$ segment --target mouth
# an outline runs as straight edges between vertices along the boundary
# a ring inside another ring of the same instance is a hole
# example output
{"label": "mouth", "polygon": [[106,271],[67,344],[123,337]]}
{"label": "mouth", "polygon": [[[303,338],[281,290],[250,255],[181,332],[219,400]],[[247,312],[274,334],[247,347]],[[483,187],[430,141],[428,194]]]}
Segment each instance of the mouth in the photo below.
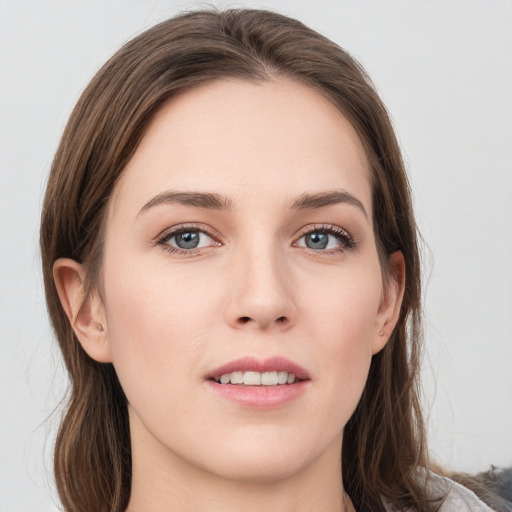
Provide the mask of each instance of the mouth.
{"label": "mouth", "polygon": [[287,359],[279,357],[268,358],[263,360],[250,357],[235,360],[214,370],[206,376],[206,382],[211,390],[222,397],[245,407],[264,409],[282,406],[300,397],[309,387],[311,380],[307,371],[299,365]]}
{"label": "mouth", "polygon": [[230,362],[214,370],[207,375],[206,378],[221,384],[228,384],[244,386],[278,386],[294,384],[299,381],[310,379],[308,372],[301,365],[282,357],[277,356],[269,358],[261,359],[254,357],[243,357]]}
{"label": "mouth", "polygon": [[294,374],[283,371],[268,371],[264,372],[250,371],[233,371],[235,372],[225,373],[219,377],[215,377],[211,380],[224,385],[229,384],[241,386],[278,386],[294,384],[296,382],[301,381]]}

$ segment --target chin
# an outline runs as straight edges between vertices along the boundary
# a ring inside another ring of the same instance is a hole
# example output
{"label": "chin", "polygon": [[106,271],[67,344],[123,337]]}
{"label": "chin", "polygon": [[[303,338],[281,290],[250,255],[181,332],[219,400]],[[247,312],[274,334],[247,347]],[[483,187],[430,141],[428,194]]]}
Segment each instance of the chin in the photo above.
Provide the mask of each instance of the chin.
{"label": "chin", "polygon": [[284,480],[298,473],[307,465],[307,461],[303,460],[297,460],[297,456],[292,460],[281,457],[274,456],[264,457],[254,457],[248,456],[243,459],[239,458],[235,461],[231,461],[230,464],[223,464],[211,469],[219,476],[227,480],[235,481],[248,484],[267,484]]}
{"label": "chin", "polygon": [[244,482],[248,484],[265,484],[281,481],[300,473],[328,453],[336,453],[335,458],[341,460],[341,442],[330,442],[326,439],[313,439],[299,435],[294,438],[289,431],[287,436],[277,434],[271,437],[262,435],[257,439],[241,439],[233,436],[229,443],[220,443],[216,445],[215,453],[210,455],[208,463],[203,467],[209,472],[231,481]]}

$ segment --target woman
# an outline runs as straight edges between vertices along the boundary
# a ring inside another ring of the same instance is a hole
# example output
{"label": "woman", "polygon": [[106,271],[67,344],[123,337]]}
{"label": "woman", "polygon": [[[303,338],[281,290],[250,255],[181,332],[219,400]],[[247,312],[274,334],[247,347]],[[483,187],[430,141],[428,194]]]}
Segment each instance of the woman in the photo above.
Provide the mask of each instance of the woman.
{"label": "woman", "polygon": [[54,161],[43,208],[41,242],[47,302],[72,384],[72,396],[54,449],[56,479],[64,509],[70,511],[256,510],[332,511],[415,510],[490,510],[469,491],[430,470],[417,391],[420,342],[420,271],[414,219],[401,155],[385,109],[363,70],[341,48],[292,19],[264,11],[193,12],[160,24],[128,43],[102,68],[84,92],[71,116]]}

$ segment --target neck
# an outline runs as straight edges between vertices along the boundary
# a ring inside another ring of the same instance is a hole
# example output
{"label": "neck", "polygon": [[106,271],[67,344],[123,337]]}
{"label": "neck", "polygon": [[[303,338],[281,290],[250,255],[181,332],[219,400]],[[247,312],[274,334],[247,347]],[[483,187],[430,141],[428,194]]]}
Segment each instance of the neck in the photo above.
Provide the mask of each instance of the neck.
{"label": "neck", "polygon": [[140,431],[132,439],[132,484],[130,502],[126,512],[237,512],[275,511],[284,512],[310,512],[315,509],[324,512],[353,512],[350,500],[344,493],[341,474],[341,436],[315,460],[296,472],[257,479],[238,480],[224,477],[190,463],[160,445],[156,446],[142,440]]}

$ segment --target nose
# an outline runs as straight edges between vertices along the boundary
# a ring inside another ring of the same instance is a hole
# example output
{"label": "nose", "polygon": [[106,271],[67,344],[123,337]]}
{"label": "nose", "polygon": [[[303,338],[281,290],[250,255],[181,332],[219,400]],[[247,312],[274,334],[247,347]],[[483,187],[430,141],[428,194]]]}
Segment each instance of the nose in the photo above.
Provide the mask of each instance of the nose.
{"label": "nose", "polygon": [[262,251],[260,247],[257,251],[241,251],[232,267],[229,299],[226,309],[227,323],[233,327],[239,329],[276,330],[280,331],[289,329],[295,322],[297,310],[294,298],[292,281],[287,262],[272,250]]}

